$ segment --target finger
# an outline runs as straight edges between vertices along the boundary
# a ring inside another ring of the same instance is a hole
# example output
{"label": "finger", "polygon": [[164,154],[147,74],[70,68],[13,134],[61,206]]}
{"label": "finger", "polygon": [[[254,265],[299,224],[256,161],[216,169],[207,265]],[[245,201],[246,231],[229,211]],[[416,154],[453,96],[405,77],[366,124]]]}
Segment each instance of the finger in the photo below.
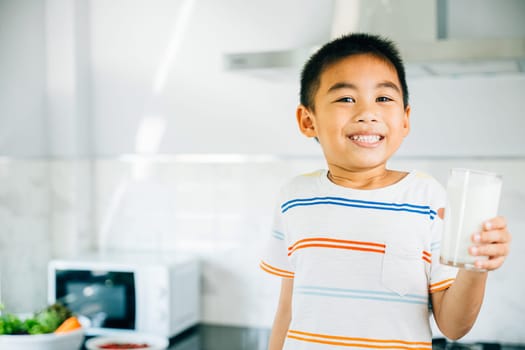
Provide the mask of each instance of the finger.
{"label": "finger", "polygon": [[477,243],[482,243],[480,244],[487,243],[509,243],[511,240],[511,236],[509,232],[505,229],[501,230],[484,231],[477,233],[475,233],[471,236],[472,242]]}
{"label": "finger", "polygon": [[501,216],[497,216],[484,222],[483,226],[483,230],[488,230],[503,229],[507,226],[505,218]]}
{"label": "finger", "polygon": [[473,246],[469,248],[469,253],[474,256],[478,256],[501,257],[508,256],[510,248],[508,244],[503,243],[501,244],[492,244]]}
{"label": "finger", "polygon": [[505,257],[499,257],[495,258],[491,258],[488,260],[479,260],[475,262],[475,267],[481,269],[487,270],[488,271],[495,270],[502,266],[503,263],[505,259]]}

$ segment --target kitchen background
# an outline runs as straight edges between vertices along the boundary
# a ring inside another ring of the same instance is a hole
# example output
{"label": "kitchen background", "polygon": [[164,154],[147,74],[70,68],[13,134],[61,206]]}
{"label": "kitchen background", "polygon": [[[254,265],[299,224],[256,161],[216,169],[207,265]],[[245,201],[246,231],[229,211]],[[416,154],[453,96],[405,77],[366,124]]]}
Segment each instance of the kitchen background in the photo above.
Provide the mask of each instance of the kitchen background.
{"label": "kitchen background", "polygon": [[[261,1],[225,0],[0,0],[0,298],[14,312],[35,310],[46,304],[46,265],[50,258],[75,256],[91,250],[145,251],[167,255],[189,252],[201,258],[203,271],[202,323],[270,328],[277,301],[280,281],[258,270],[258,255],[270,230],[275,196],[281,184],[293,175],[325,166],[318,145],[297,132],[294,114],[298,99],[298,66],[249,69],[230,67],[226,54],[312,47],[332,38],[338,2],[318,0]],[[525,169],[524,112],[525,88],[524,59],[498,59],[444,64],[432,61],[431,52],[415,48],[425,64],[408,62],[412,112],[412,131],[390,167],[402,169],[418,169],[431,173],[444,183],[449,167],[469,167],[501,172],[505,182],[499,212],[507,217],[513,237],[512,251],[503,268],[490,274],[485,302],[479,320],[465,341],[483,340],[525,344],[525,282],[519,277],[525,264]],[[525,1],[376,1],[361,2],[359,29],[374,30],[374,20],[386,14],[393,20],[402,8],[402,20],[392,24],[392,33],[402,25],[412,29],[399,35],[436,35],[428,19],[441,11],[447,15],[440,36],[458,40],[495,39],[525,39]]]}

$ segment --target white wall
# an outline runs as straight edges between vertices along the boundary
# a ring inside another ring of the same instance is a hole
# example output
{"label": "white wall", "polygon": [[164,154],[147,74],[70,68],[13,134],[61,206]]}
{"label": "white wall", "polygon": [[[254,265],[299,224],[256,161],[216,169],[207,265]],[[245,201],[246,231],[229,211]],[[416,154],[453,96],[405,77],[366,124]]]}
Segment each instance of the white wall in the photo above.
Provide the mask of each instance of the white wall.
{"label": "white wall", "polygon": [[45,110],[46,105],[45,76],[45,0],[22,0],[18,1],[0,1],[0,131],[0,155],[27,156],[35,156],[46,155],[47,149]]}
{"label": "white wall", "polygon": [[[158,148],[161,153],[204,153],[215,152],[238,153],[317,153],[316,145],[296,135],[294,111],[297,103],[298,87],[297,79],[267,79],[249,75],[224,71],[222,55],[227,52],[282,48],[315,44],[327,38],[329,32],[328,19],[332,8],[322,1],[261,1],[257,3],[235,0],[215,1],[209,0],[191,1],[112,1],[94,0],[92,4],[93,82],[94,102],[95,152],[100,155],[130,153],[136,150],[136,136],[142,121],[148,117],[159,117],[167,126]],[[181,15],[184,4],[191,4],[187,22]],[[163,68],[168,61],[168,70]]]}
{"label": "white wall", "polygon": [[400,150],[399,155],[423,157],[463,157],[467,156],[484,157],[511,156],[516,157],[525,156],[525,140],[522,136],[522,130],[525,130],[525,121],[523,109],[519,101],[523,100],[525,89],[525,74],[514,75],[486,75],[455,77],[409,78],[410,102],[412,108],[411,121],[411,132]]}
{"label": "white wall", "polygon": [[4,0],[0,2],[0,77],[0,155],[14,157],[66,157],[85,156],[90,154],[91,140],[91,104],[89,66],[89,34],[88,30],[89,2],[82,0]]}
{"label": "white wall", "polygon": [[[523,20],[523,16],[525,12],[525,3],[521,0],[501,0],[496,2],[491,0],[463,0],[459,1],[446,1],[447,13],[448,36],[454,38],[516,38],[525,36],[525,24]],[[470,16],[464,16],[466,12]]]}
{"label": "white wall", "polygon": [[46,46],[46,118],[48,146],[48,155],[56,157],[72,157],[87,156],[91,154],[92,131],[91,126],[92,122],[91,105],[90,47],[89,2],[82,0],[46,0],[45,22]]}

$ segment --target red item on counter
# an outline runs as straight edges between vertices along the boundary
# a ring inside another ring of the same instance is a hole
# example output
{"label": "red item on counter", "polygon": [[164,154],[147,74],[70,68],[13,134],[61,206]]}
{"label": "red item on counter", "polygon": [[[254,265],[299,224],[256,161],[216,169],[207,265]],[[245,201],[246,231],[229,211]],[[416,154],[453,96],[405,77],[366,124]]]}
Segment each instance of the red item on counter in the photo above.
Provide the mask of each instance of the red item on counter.
{"label": "red item on counter", "polygon": [[101,349],[140,349],[147,348],[150,346],[146,343],[109,343],[97,346]]}

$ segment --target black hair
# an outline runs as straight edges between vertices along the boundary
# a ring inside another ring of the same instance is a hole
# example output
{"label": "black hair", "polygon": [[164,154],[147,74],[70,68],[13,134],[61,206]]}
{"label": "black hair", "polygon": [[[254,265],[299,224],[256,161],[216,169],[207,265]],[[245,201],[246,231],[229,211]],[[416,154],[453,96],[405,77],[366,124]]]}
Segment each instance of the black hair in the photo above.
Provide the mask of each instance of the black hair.
{"label": "black hair", "polygon": [[408,107],[408,87],[406,82],[404,65],[398,50],[393,42],[380,36],[376,35],[361,33],[352,33],[340,37],[326,44],[311,56],[305,64],[301,73],[300,103],[308,109],[314,110],[314,98],[320,85],[321,74],[329,66],[343,59],[353,55],[364,54],[370,54],[384,60],[392,65],[396,71],[401,85],[404,107]]}

